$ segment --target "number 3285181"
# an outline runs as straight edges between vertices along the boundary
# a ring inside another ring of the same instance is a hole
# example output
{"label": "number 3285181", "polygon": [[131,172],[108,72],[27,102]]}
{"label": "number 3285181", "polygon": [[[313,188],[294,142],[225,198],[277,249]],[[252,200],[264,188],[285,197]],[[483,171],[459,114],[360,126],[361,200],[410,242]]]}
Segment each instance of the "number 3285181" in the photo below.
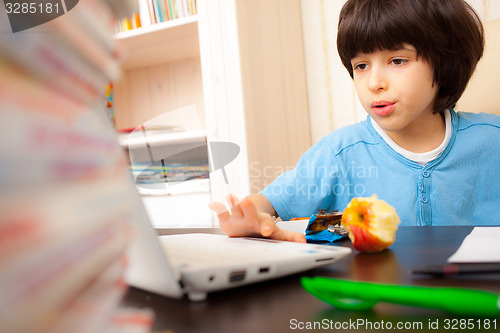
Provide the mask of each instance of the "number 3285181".
{"label": "number 3285181", "polygon": [[29,2],[23,3],[11,3],[7,2],[5,5],[7,14],[37,14],[37,13],[41,14],[45,13],[49,14],[54,13],[59,13],[60,8],[59,3],[51,4],[53,3],[32,3],[34,2],[28,3]]}

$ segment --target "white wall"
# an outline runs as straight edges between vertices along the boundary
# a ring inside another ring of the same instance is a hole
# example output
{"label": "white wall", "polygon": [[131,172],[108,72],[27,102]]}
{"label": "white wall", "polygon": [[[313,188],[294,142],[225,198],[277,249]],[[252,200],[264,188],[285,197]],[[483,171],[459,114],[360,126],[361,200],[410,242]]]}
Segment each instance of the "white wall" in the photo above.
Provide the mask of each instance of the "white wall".
{"label": "white wall", "polygon": [[[336,129],[362,120],[366,118],[366,113],[358,102],[352,81],[341,62],[336,49],[336,36],[339,11],[346,0],[301,0],[304,40],[311,127],[312,143],[316,142],[325,135]],[[500,0],[468,0],[485,22],[500,19]],[[500,38],[500,33],[494,35],[495,41]]]}

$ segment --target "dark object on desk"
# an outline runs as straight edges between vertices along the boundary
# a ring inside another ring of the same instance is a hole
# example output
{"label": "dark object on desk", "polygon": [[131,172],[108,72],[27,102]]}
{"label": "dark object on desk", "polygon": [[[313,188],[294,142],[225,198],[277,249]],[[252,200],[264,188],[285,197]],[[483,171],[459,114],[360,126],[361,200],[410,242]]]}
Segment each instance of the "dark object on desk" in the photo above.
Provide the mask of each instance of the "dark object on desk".
{"label": "dark object on desk", "polygon": [[308,225],[305,231],[307,242],[323,242],[332,243],[348,236],[348,231],[341,226],[342,213],[336,210],[329,213],[325,210],[318,210],[318,214],[313,214],[309,219]]}
{"label": "dark object on desk", "polygon": [[342,213],[337,210],[327,213],[327,211],[320,209],[317,214],[314,214],[309,218],[310,222],[307,229],[310,233],[319,232],[328,229],[330,226],[341,225],[341,221]]}
{"label": "dark object on desk", "polygon": [[489,274],[500,273],[500,263],[464,263],[462,264],[455,264],[435,265],[422,267],[417,269],[411,270],[411,273],[416,274],[423,274],[439,276],[457,275],[472,274]]}

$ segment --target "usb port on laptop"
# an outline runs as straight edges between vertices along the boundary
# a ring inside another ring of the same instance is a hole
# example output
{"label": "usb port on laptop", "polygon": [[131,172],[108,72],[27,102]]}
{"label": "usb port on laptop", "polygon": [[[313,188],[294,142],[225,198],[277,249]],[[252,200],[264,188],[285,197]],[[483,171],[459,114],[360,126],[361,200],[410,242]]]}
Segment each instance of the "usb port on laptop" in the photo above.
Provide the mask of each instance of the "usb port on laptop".
{"label": "usb port on laptop", "polygon": [[236,282],[243,281],[245,277],[246,273],[247,272],[243,270],[241,271],[234,271],[230,273],[229,277],[229,281],[232,282]]}
{"label": "usb port on laptop", "polygon": [[259,273],[267,273],[271,270],[270,269],[269,267],[262,267],[260,268],[259,269]]}

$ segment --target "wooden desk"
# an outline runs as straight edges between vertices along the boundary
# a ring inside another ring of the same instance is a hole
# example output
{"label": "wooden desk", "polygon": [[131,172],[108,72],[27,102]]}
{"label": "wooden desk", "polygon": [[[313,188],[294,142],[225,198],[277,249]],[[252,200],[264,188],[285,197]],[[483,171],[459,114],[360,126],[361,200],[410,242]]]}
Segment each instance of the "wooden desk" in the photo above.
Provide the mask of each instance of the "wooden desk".
{"label": "wooden desk", "polygon": [[[411,275],[409,269],[432,264],[442,264],[459,246],[464,238],[473,229],[469,227],[402,227],[398,230],[396,242],[386,251],[376,254],[362,254],[355,251],[347,258],[339,262],[300,274],[243,287],[210,294],[205,302],[193,303],[186,299],[174,300],[133,289],[128,292],[124,300],[124,304],[152,308],[157,316],[154,325],[154,331],[191,332],[280,332],[313,331],[299,328],[308,325],[344,325],[364,319],[366,324],[338,330],[319,327],[316,331],[362,332],[389,332],[390,330],[374,329],[375,325],[392,325],[395,332],[500,332],[500,317],[496,322],[496,330],[492,327],[488,330],[478,328],[478,322],[474,320],[475,328],[470,330],[445,329],[445,320],[457,319],[442,312],[424,309],[380,303],[370,312],[348,312],[337,310],[312,296],[303,290],[300,284],[300,276],[325,276],[344,279],[414,285],[467,287],[494,291],[500,293],[500,274],[437,278]],[[410,329],[396,330],[397,323],[416,326],[414,330]],[[437,321],[440,329],[429,329],[429,325]],[[344,246],[351,246],[350,240],[339,243]]]}

